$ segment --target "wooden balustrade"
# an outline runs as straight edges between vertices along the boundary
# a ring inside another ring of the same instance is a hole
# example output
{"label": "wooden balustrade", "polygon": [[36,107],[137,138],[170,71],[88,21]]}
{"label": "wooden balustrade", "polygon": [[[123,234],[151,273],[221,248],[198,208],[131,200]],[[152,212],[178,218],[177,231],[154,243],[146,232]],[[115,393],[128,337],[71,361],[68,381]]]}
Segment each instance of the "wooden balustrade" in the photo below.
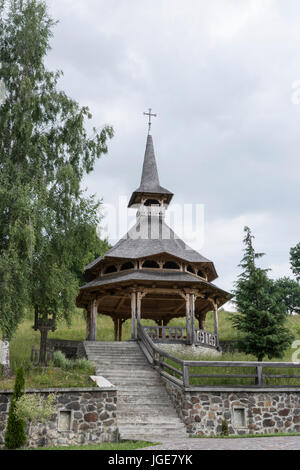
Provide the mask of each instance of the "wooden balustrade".
{"label": "wooden balustrade", "polygon": [[218,344],[217,341],[217,335],[213,333],[207,332],[209,331],[199,329],[195,329],[195,344],[197,345],[201,345],[210,346],[216,348]]}
{"label": "wooden balustrade", "polygon": [[[166,326],[144,326],[145,333],[147,333],[154,343],[170,343],[174,344],[179,343],[186,343],[186,327]],[[217,335],[200,329],[195,329],[194,344],[199,345],[216,348],[217,346]]]}
{"label": "wooden balustrade", "polygon": [[[300,373],[300,363],[280,362],[227,361],[187,361],[179,359],[166,352],[161,350],[154,342],[148,331],[152,331],[152,335],[158,335],[158,329],[163,327],[143,327],[140,323],[138,326],[138,339],[142,350],[150,363],[155,366],[161,375],[171,381],[184,388],[196,388],[203,387],[203,385],[194,383],[198,379],[212,379],[213,385],[216,385],[215,379],[226,379],[226,386],[218,380],[218,385],[224,387],[246,387],[256,389],[263,387],[288,389],[299,388],[300,385],[300,374],[279,374],[269,373],[266,369],[286,369],[294,369]],[[281,380],[290,379],[298,379],[299,385],[288,385],[275,383],[275,385],[266,384],[271,379]],[[208,373],[206,370],[216,368],[221,369],[221,373]],[[237,369],[239,373],[228,373],[227,368],[233,369]],[[238,379],[246,379],[250,381],[250,384],[241,383]],[[228,385],[228,379],[235,383]],[[205,386],[211,385],[206,380]],[[251,372],[245,373],[244,368]],[[214,341],[211,337],[208,341]],[[208,333],[213,337],[215,335]]]}
{"label": "wooden balustrade", "polygon": [[143,327],[149,336],[154,342],[161,343],[181,343],[185,342],[186,334],[186,328],[182,327],[154,326],[147,326]]}

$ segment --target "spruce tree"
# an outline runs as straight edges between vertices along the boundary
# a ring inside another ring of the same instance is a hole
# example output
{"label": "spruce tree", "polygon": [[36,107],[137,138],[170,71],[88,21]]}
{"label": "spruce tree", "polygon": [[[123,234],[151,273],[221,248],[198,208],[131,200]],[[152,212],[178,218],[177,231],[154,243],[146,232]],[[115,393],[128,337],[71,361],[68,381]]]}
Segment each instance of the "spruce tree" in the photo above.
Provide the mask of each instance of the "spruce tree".
{"label": "spruce tree", "polygon": [[256,253],[253,246],[253,237],[249,228],[244,228],[245,234],[244,243],[245,245],[244,256],[239,266],[243,269],[235,285],[235,302],[239,313],[232,315],[233,325],[240,333],[240,337],[238,343],[238,349],[242,352],[253,355],[261,362],[266,355],[269,359],[276,358],[281,358],[291,343],[293,336],[284,325],[287,317],[287,310],[286,306],[282,301],[280,294],[268,277],[267,270],[256,266],[256,260],[262,257],[263,253]]}
{"label": "spruce tree", "polygon": [[286,306],[287,310],[290,315],[294,313],[300,314],[300,286],[298,282],[288,277],[282,277],[273,282],[273,288],[278,294],[279,298]]}
{"label": "spruce tree", "polygon": [[21,419],[17,418],[15,412],[16,404],[19,398],[24,394],[25,388],[24,370],[23,367],[17,368],[14,390],[11,401],[9,411],[6,430],[5,437],[5,447],[8,449],[17,449],[24,446],[26,443],[26,436],[25,429],[26,423]]}
{"label": "spruce tree", "polygon": [[300,279],[300,243],[298,243],[295,247],[291,248],[290,252],[290,256],[291,268],[293,273],[298,281],[299,283]]}

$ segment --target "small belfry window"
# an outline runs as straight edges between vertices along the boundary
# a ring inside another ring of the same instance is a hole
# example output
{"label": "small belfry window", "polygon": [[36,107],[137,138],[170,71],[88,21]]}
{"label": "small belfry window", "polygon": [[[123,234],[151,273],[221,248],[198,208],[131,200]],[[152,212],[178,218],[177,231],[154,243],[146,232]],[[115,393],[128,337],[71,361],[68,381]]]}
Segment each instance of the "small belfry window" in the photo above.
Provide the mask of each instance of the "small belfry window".
{"label": "small belfry window", "polygon": [[104,270],[104,274],[108,274],[110,273],[117,272],[117,269],[115,265],[111,265],[109,266]]}
{"label": "small belfry window", "polygon": [[174,269],[179,270],[180,268],[178,264],[174,262],[170,261],[166,262],[163,266],[164,269]]}
{"label": "small belfry window", "polygon": [[143,263],[142,267],[145,268],[159,268],[159,264],[154,260],[147,260]]}
{"label": "small belfry window", "polygon": [[187,271],[194,274],[195,272],[195,271],[191,265],[188,265],[187,267]]}
{"label": "small belfry window", "polygon": [[120,269],[121,271],[131,269],[135,268],[134,267],[134,266],[132,262],[127,262],[123,264],[122,264]]}
{"label": "small belfry window", "polygon": [[206,278],[205,274],[202,270],[198,270],[197,274],[199,277]]}
{"label": "small belfry window", "polygon": [[147,199],[144,204],[146,206],[159,205],[159,201],[154,199]]}

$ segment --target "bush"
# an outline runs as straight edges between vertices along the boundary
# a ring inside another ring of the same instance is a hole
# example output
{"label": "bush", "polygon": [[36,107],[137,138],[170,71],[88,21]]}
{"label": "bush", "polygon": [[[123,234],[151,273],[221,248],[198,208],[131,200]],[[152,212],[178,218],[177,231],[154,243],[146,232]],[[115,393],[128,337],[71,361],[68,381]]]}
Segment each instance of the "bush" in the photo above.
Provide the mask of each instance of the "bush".
{"label": "bush", "polygon": [[54,353],[54,357],[53,362],[55,367],[59,367],[63,369],[69,369],[70,367],[70,360],[66,358],[66,357],[63,352],[59,351],[55,351]]}
{"label": "bush", "polygon": [[83,370],[90,371],[92,374],[94,371],[94,365],[89,361],[85,358],[80,358],[75,361],[75,368]]}
{"label": "bush", "polygon": [[16,373],[16,376],[13,395],[10,405],[5,438],[5,447],[8,449],[16,449],[21,447],[26,444],[25,421],[16,416],[16,406],[18,401],[24,394],[25,386],[24,371],[23,367],[19,367]]}
{"label": "bush", "polygon": [[29,421],[33,424],[40,423],[44,423],[49,420],[52,415],[56,413],[55,394],[49,394],[48,398],[44,399],[40,394],[25,394],[17,401],[15,409],[15,414],[20,420]]}
{"label": "bush", "polygon": [[228,424],[226,420],[224,419],[223,421],[222,419],[221,436],[228,436],[229,434]]}
{"label": "bush", "polygon": [[94,365],[85,358],[83,358],[71,360],[67,358],[66,357],[63,352],[57,350],[54,354],[54,358],[53,363],[55,367],[59,367],[65,370],[72,370],[76,369],[85,370],[90,372],[93,373],[94,369]]}

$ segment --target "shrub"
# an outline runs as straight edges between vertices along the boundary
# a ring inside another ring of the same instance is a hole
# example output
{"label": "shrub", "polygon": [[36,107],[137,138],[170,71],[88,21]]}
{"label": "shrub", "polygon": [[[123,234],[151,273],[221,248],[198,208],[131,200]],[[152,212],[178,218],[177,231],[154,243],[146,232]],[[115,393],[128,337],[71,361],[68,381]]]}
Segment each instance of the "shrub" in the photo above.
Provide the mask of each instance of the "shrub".
{"label": "shrub", "polygon": [[228,424],[226,420],[224,420],[226,419],[222,420],[221,431],[221,435],[224,436],[228,436],[229,434]]}
{"label": "shrub", "polygon": [[15,414],[20,420],[29,421],[33,424],[40,423],[44,423],[49,420],[52,415],[56,413],[55,394],[49,394],[47,399],[43,398],[40,394],[25,394],[20,398],[16,404]]}
{"label": "shrub", "polygon": [[5,447],[8,449],[16,449],[21,447],[25,445],[26,441],[25,426],[26,424],[24,420],[17,417],[15,412],[17,403],[20,398],[24,395],[25,383],[24,375],[24,371],[23,367],[17,368],[14,390],[11,401],[10,405],[5,438]]}
{"label": "shrub", "polygon": [[94,371],[94,365],[89,361],[85,358],[80,358],[75,361],[75,368],[83,370],[90,371],[92,374]]}
{"label": "shrub", "polygon": [[85,358],[83,358],[71,360],[67,358],[66,357],[63,352],[57,350],[54,354],[54,358],[53,363],[55,367],[59,367],[65,370],[72,370],[76,369],[85,370],[90,372],[93,373],[94,369],[94,365]]}
{"label": "shrub", "polygon": [[70,360],[66,358],[66,357],[63,352],[59,351],[55,351],[54,353],[54,357],[53,362],[55,367],[59,367],[63,369],[69,369],[70,367]]}

